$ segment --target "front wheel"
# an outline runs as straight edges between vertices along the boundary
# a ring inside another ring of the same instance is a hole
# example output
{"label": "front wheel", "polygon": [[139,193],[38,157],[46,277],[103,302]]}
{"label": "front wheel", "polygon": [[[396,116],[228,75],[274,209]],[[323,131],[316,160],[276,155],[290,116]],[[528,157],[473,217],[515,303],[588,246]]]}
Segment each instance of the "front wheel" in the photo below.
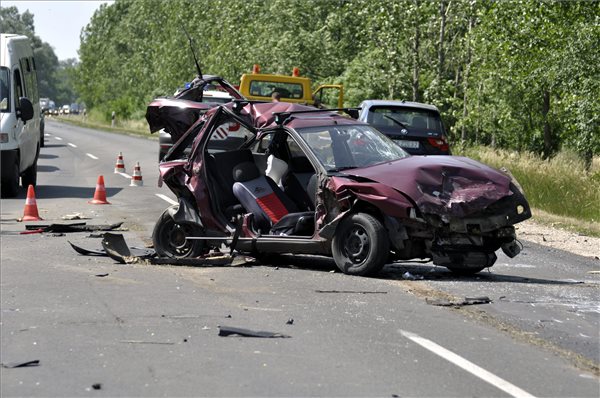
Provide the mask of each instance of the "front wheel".
{"label": "front wheel", "polygon": [[1,191],[2,197],[13,197],[17,196],[19,189],[20,176],[19,167],[19,162],[18,158],[17,158],[10,169],[2,180],[1,183],[2,184]]}
{"label": "front wheel", "polygon": [[158,220],[153,231],[153,242],[155,251],[160,257],[181,258],[192,258],[208,252],[206,241],[200,240],[187,240],[186,237],[191,236],[202,236],[201,229],[190,224],[179,224],[175,222],[171,216],[171,212],[168,208],[163,213]]}
{"label": "front wheel", "polygon": [[332,242],[332,251],[335,262],[339,269],[346,274],[362,276],[371,275],[377,272],[384,266],[389,255],[389,240],[387,232],[381,222],[371,215],[364,213],[356,213],[345,218],[338,226]]}

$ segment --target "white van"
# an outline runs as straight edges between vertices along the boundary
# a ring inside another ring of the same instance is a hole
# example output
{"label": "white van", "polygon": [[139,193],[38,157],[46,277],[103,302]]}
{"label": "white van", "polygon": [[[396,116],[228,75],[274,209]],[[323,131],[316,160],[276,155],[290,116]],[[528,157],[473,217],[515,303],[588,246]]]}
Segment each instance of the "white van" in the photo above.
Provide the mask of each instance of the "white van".
{"label": "white van", "polygon": [[0,34],[0,126],[1,190],[2,196],[14,197],[18,194],[20,181],[25,188],[29,185],[36,185],[37,175],[37,161],[39,156],[41,132],[40,128],[41,116],[37,83],[36,67],[30,40],[25,36],[13,34]]}

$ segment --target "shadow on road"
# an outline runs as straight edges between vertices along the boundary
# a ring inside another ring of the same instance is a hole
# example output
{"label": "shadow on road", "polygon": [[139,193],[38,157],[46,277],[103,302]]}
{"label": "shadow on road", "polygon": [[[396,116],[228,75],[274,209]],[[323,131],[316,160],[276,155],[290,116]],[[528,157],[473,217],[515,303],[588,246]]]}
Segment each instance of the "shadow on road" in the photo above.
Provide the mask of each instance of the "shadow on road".
{"label": "shadow on road", "polygon": [[[87,188],[89,187],[80,187],[58,186],[39,185],[35,187],[36,199],[69,198],[80,198],[91,199],[94,197],[95,187]],[[123,188],[106,188],[106,194],[109,201],[111,197],[120,192]]]}
{"label": "shadow on road", "polygon": [[46,143],[44,147],[47,148],[53,148],[64,147],[67,145],[65,144],[52,144]]}
{"label": "shadow on road", "polygon": [[[489,272],[485,270],[477,274],[468,276],[457,275],[451,272],[446,267],[435,266],[431,263],[418,263],[398,262],[396,263],[388,264],[377,274],[372,278],[392,280],[404,280],[409,279],[431,281],[463,282],[468,283],[476,281],[480,283],[511,283],[557,285],[573,285],[582,283],[577,281],[554,280],[501,274],[494,273],[493,266]],[[301,255],[275,255],[265,257],[261,263],[263,265],[324,272],[339,271],[333,259],[325,256]]]}
{"label": "shadow on road", "polygon": [[39,172],[53,172],[58,171],[61,169],[55,166],[38,165],[37,170]]}
{"label": "shadow on road", "polygon": [[56,155],[49,154],[45,154],[41,153],[40,155],[39,153],[39,158],[42,159],[51,159],[58,158],[58,156]]}

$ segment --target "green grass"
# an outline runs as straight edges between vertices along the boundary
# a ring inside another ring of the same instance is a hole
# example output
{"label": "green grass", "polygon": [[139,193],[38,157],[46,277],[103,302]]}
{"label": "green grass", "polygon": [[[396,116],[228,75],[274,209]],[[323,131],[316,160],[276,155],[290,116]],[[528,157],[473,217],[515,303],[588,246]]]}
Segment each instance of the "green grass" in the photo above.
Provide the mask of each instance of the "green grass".
{"label": "green grass", "polygon": [[461,150],[461,155],[476,159],[495,168],[507,167],[522,186],[531,206],[544,212],[577,220],[594,225],[600,223],[600,159],[596,158],[590,171],[586,171],[582,162],[575,154],[564,151],[549,160],[544,160],[532,153],[520,153],[494,149],[486,147],[474,147]]}
{"label": "green grass", "polygon": [[82,127],[98,129],[131,135],[141,136],[153,139],[158,139],[158,133],[150,134],[149,127],[145,120],[132,120],[118,121],[114,128],[108,123],[101,119],[96,117],[92,114],[85,117],[80,114],[78,115],[66,115],[54,116],[53,119],[72,124]]}

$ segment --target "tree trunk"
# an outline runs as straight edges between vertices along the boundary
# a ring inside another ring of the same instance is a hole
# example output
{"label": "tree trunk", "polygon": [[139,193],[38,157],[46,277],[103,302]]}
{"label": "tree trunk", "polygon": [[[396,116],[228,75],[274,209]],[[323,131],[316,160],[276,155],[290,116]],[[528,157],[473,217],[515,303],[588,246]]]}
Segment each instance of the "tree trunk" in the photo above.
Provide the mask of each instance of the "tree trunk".
{"label": "tree trunk", "polygon": [[467,137],[466,124],[465,122],[468,115],[468,88],[469,78],[471,63],[471,46],[470,39],[474,21],[473,14],[473,3],[470,8],[468,28],[467,39],[467,57],[464,75],[463,78],[463,110],[461,132],[461,144],[464,145],[466,141]]}
{"label": "tree trunk", "polygon": [[438,86],[441,86],[444,67],[444,42],[446,19],[446,0],[440,1],[440,6],[439,10],[440,14],[440,26],[438,48],[438,59],[437,82]]}
{"label": "tree trunk", "polygon": [[548,115],[550,110],[550,92],[546,89],[543,93],[543,104],[542,113],[544,121],[544,158],[547,158],[551,156],[553,146],[552,144],[551,129],[550,124],[548,119]]}
{"label": "tree trunk", "polygon": [[415,21],[414,29],[413,50],[413,68],[412,91],[413,92],[412,99],[413,101],[418,102],[419,100],[419,84],[420,60],[419,55],[420,41],[420,31],[419,4],[419,0],[414,0],[416,14]]}

